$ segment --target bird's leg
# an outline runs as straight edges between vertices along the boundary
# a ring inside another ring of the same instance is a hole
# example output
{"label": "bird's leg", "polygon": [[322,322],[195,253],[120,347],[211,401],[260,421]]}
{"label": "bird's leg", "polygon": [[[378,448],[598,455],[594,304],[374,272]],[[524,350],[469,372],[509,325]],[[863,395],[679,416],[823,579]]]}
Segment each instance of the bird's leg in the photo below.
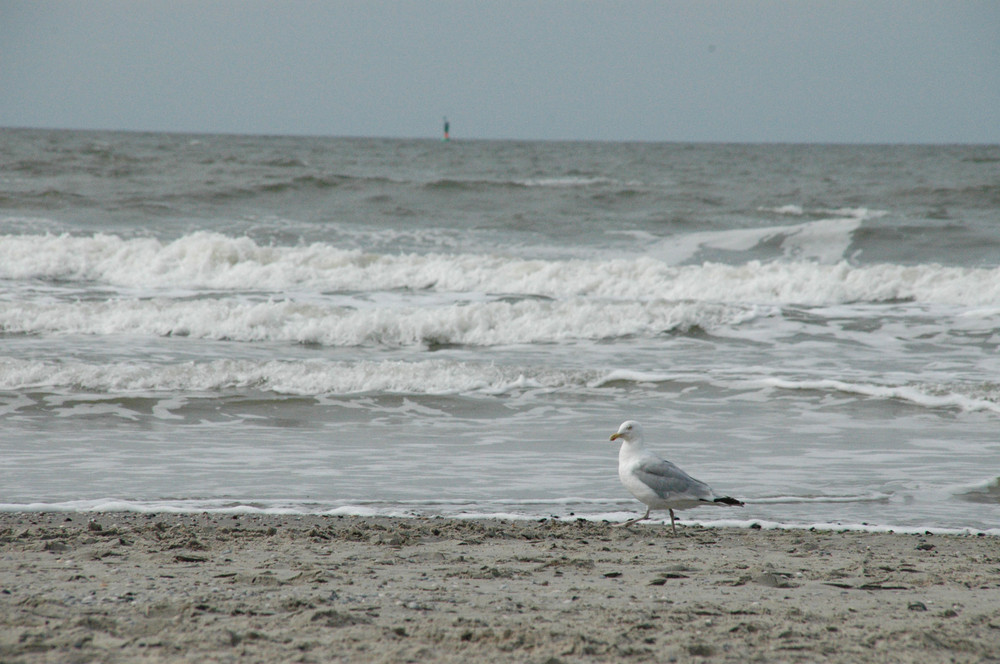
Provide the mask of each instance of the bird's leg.
{"label": "bird's leg", "polygon": [[646,512],[643,516],[632,519],[625,522],[619,527],[627,527],[635,523],[649,518],[650,514],[650,508],[647,508]]}
{"label": "bird's leg", "polygon": [[671,524],[673,535],[676,536],[675,517],[674,513],[672,509],[669,509],[670,516],[671,520]]}

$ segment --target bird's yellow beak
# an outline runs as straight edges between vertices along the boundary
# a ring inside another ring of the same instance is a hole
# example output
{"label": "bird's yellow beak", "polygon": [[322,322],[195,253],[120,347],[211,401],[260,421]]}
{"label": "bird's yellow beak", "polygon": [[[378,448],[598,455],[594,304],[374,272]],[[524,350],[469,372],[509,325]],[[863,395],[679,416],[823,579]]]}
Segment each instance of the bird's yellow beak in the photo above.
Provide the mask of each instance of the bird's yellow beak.
{"label": "bird's yellow beak", "polygon": [[616,432],[610,436],[610,441],[614,441],[621,437],[621,434]]}

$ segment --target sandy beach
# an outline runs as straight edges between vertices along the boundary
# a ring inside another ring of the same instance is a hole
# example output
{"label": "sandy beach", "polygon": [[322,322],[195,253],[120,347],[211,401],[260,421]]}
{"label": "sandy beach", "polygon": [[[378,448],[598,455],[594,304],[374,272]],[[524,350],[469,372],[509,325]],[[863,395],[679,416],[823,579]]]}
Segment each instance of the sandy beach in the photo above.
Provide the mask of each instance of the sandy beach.
{"label": "sandy beach", "polygon": [[989,537],[682,527],[675,538],[660,523],[623,528],[583,521],[512,521],[299,516],[0,513],[0,662],[538,662],[862,662],[980,662],[1000,659],[1000,540]]}

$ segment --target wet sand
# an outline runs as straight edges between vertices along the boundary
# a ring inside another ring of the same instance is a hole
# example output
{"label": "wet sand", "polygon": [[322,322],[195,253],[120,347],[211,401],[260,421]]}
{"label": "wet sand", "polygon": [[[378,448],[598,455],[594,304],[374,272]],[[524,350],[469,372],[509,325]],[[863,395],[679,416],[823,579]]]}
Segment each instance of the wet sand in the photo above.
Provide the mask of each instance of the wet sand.
{"label": "wet sand", "polygon": [[618,528],[605,523],[339,517],[0,513],[0,662],[531,662],[542,664],[565,662],[980,662],[1000,659],[1000,539],[992,537],[761,530],[680,528],[677,538],[659,524]]}

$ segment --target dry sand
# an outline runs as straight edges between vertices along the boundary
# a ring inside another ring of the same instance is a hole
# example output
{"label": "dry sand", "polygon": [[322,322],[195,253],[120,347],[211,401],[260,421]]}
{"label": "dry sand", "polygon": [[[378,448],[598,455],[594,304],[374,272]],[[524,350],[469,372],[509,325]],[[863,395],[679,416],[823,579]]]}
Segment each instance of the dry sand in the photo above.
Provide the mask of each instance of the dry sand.
{"label": "dry sand", "polygon": [[621,529],[604,523],[333,517],[277,517],[113,514],[0,514],[0,662],[524,662],[544,664],[563,662],[976,662],[1000,660],[1000,539],[992,537],[684,528],[674,537],[660,524]]}

